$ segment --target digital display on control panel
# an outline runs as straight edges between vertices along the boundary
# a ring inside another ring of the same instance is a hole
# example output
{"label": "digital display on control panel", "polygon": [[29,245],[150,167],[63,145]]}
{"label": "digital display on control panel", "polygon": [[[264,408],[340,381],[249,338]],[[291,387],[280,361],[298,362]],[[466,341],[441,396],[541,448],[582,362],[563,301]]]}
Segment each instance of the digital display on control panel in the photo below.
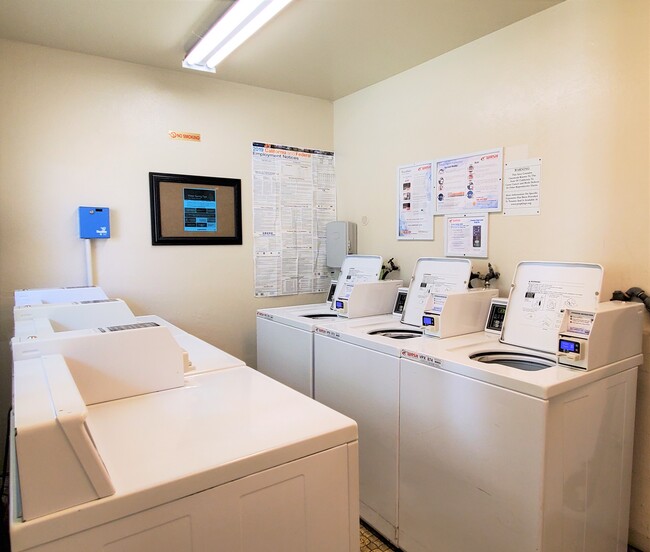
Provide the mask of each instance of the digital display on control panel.
{"label": "digital display on control panel", "polygon": [[343,309],[344,305],[344,302],[339,300],[338,299],[335,303],[335,308],[338,309]]}
{"label": "digital display on control panel", "polygon": [[580,354],[580,344],[581,343],[569,340],[561,339],[559,341],[559,352],[566,353],[573,353]]}
{"label": "digital display on control panel", "polygon": [[423,316],[422,321],[423,326],[435,326],[435,318],[431,316],[425,316],[427,315]]}

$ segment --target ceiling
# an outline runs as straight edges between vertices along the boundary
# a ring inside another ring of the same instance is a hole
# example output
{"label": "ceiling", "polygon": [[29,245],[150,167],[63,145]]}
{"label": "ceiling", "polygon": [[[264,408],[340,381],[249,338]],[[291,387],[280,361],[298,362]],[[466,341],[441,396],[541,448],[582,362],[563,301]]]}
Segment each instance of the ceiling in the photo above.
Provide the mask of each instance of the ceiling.
{"label": "ceiling", "polygon": [[330,100],[335,100],[378,82],[554,5],[563,0],[295,0],[268,24],[220,65],[214,75],[182,69],[181,62],[186,52],[220,15],[232,4],[232,0],[0,0],[0,38],[19,41],[167,69],[189,72],[214,78]]}

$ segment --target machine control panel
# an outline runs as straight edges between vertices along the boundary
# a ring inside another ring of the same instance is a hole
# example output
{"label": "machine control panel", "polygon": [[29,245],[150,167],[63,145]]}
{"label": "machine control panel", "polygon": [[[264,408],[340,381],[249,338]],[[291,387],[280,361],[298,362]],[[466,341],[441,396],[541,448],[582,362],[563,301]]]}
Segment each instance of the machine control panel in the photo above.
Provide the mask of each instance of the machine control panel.
{"label": "machine control panel", "polygon": [[572,360],[579,360],[583,358],[582,351],[583,349],[581,345],[580,341],[572,339],[566,339],[560,338],[558,348],[558,356],[564,356]]}
{"label": "machine control panel", "polygon": [[642,350],[643,306],[639,303],[610,301],[598,304],[594,310],[565,308],[557,339],[557,348],[556,352],[558,364],[580,370],[591,370],[640,354]]}
{"label": "machine control panel", "polygon": [[491,302],[485,327],[485,331],[493,333],[500,334],[502,330],[505,318],[507,308],[508,300],[507,298],[493,298]]}
{"label": "machine control panel", "polygon": [[337,284],[337,280],[332,280],[330,284],[330,285],[327,297],[326,302],[327,303],[331,305],[336,289]]}
{"label": "machine control panel", "polygon": [[356,318],[366,316],[382,315],[391,313],[395,306],[396,298],[398,291],[403,283],[402,280],[379,280],[381,281],[363,282],[357,282],[354,286],[350,286],[349,292],[345,295],[340,294],[334,298],[331,309],[341,316],[349,318]]}
{"label": "machine control panel", "polygon": [[487,317],[492,300],[497,298],[499,290],[485,289],[477,289],[459,292],[433,293],[428,297],[427,305],[421,318],[421,323],[424,335],[439,338],[444,338],[482,331],[485,326]]}
{"label": "machine control panel", "polygon": [[401,316],[403,313],[407,298],[408,292],[408,288],[399,288],[398,291],[393,310],[393,314]]}

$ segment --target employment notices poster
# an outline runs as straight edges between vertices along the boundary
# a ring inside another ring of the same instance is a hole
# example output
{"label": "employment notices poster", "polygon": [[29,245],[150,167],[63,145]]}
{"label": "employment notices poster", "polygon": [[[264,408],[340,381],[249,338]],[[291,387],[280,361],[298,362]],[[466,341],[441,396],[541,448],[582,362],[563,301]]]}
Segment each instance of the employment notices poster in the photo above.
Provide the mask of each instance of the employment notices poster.
{"label": "employment notices poster", "polygon": [[334,153],[330,152],[254,142],[252,148],[254,246],[255,274],[255,295],[259,297],[321,292],[328,291],[331,271],[326,267],[325,232],[327,223],[336,220],[336,199]]}

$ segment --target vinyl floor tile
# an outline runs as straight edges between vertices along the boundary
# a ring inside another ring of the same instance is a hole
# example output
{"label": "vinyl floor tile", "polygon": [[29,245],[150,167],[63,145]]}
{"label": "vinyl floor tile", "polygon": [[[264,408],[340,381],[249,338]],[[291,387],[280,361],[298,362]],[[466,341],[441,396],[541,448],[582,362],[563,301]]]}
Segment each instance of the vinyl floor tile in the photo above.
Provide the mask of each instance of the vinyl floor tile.
{"label": "vinyl floor tile", "polygon": [[360,552],[398,552],[399,550],[391,545],[378,535],[373,532],[373,530],[362,522],[360,524]]}

